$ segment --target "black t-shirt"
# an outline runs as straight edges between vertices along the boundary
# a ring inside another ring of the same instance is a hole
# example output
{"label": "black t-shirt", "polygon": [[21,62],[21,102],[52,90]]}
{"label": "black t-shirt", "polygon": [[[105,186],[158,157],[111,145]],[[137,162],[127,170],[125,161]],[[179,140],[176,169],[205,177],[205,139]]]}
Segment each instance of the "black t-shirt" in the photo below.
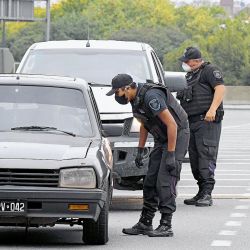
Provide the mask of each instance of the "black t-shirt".
{"label": "black t-shirt", "polygon": [[159,113],[168,108],[167,105],[167,99],[166,95],[162,90],[158,89],[151,89],[147,91],[144,98],[145,106],[154,116],[159,115]]}
{"label": "black t-shirt", "polygon": [[212,89],[219,85],[224,85],[224,82],[222,73],[220,69],[216,66],[209,63],[204,63],[199,69],[193,72],[189,72],[186,76],[187,82],[189,82],[195,79],[199,75],[199,71],[202,70],[201,74],[200,75],[200,83],[210,85]]}
{"label": "black t-shirt", "polygon": [[[168,108],[167,103],[167,98],[166,94],[163,90],[154,88],[153,89],[149,89],[145,94],[144,99],[144,104],[147,110],[152,113],[153,116],[157,116],[159,113]],[[138,96],[143,85],[144,84],[140,83],[138,85],[137,92],[137,96]],[[131,102],[132,106],[134,106],[134,102]]]}

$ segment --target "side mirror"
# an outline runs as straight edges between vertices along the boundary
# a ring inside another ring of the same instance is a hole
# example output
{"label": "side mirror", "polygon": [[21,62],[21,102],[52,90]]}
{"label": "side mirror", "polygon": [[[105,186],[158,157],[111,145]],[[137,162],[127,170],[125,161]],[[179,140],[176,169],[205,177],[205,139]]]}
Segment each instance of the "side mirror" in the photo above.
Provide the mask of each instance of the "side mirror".
{"label": "side mirror", "polygon": [[14,59],[12,54],[8,48],[0,48],[0,73],[13,73],[14,71]]}
{"label": "side mirror", "polygon": [[185,77],[186,73],[184,72],[174,72],[166,71],[165,70],[164,75],[165,84],[171,92],[176,92],[180,90],[183,90],[187,85],[186,79]]}

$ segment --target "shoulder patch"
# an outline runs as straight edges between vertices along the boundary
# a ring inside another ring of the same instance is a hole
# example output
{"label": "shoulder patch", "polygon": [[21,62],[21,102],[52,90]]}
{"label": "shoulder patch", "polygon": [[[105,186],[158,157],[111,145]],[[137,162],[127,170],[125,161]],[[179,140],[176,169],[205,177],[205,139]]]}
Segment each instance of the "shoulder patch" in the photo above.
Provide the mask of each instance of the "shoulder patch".
{"label": "shoulder patch", "polygon": [[161,106],[160,103],[158,100],[154,98],[155,99],[150,100],[149,105],[149,107],[155,111],[161,110],[160,109]]}
{"label": "shoulder patch", "polygon": [[213,70],[213,74],[215,78],[220,79],[222,78],[222,75],[220,71],[219,70],[215,70],[214,72]]}

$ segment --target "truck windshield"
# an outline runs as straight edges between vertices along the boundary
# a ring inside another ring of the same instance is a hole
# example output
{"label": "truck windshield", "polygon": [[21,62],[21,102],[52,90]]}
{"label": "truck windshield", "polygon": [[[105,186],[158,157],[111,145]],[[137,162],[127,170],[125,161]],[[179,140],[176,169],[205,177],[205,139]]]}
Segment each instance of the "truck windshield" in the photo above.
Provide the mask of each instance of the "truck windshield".
{"label": "truck windshield", "polygon": [[1,119],[0,126],[0,131],[9,131],[12,129],[16,130],[20,127],[41,128],[46,127],[54,129],[39,129],[45,133],[53,133],[66,132],[63,134],[71,133],[77,136],[89,137],[93,134],[89,117],[83,94],[80,90],[75,89],[54,87],[18,85],[17,86],[9,85],[0,85],[0,115]]}
{"label": "truck windshield", "polygon": [[50,49],[46,50],[35,50],[31,51],[20,73],[35,74],[55,75],[77,77],[84,79],[88,82],[94,82],[102,84],[110,85],[113,77],[119,73],[126,73],[131,75],[135,82],[145,82],[147,79],[151,79],[146,57],[143,51],[135,51],[107,50],[85,49]]}

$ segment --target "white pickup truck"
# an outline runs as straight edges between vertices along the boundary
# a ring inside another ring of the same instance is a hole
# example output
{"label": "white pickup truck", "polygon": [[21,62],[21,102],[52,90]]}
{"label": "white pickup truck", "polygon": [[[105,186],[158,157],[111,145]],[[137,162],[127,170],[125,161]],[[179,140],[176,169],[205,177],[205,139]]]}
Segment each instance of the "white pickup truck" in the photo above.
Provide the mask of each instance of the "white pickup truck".
{"label": "white pickup truck", "polygon": [[114,163],[113,167],[114,187],[122,189],[138,189],[142,187],[141,182],[146,173],[147,169],[148,157],[153,144],[152,138],[148,140],[144,153],[144,167],[139,169],[134,165],[134,160],[137,150],[138,141],[139,123],[132,116],[131,105],[120,105],[111,97],[105,95],[110,88],[112,78],[119,73],[126,73],[131,75],[135,82],[156,82],[167,85],[174,92],[185,85],[185,78],[183,73],[177,72],[164,72],[162,65],[152,47],[148,44],[136,42],[93,40],[88,41],[84,40],[70,40],[68,41],[53,41],[37,43],[33,44],[26,52],[18,68],[16,73],[27,74],[37,74],[67,76],[82,78],[86,80],[90,85],[100,113],[103,129],[111,142],[112,146]]}

